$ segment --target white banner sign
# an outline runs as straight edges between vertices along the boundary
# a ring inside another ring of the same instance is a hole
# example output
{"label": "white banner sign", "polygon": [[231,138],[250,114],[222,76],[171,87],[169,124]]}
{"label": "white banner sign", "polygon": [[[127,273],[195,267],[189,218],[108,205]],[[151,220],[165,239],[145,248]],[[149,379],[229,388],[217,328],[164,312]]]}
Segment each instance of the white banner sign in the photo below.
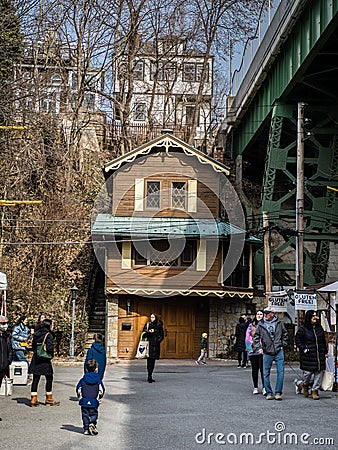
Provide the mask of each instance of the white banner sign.
{"label": "white banner sign", "polygon": [[288,296],[269,296],[268,299],[268,307],[271,311],[276,312],[287,312],[287,308]]}
{"label": "white banner sign", "polygon": [[304,311],[311,310],[317,310],[317,305],[316,294],[304,293],[296,293],[295,291],[294,295],[295,305],[295,310],[306,310]]}

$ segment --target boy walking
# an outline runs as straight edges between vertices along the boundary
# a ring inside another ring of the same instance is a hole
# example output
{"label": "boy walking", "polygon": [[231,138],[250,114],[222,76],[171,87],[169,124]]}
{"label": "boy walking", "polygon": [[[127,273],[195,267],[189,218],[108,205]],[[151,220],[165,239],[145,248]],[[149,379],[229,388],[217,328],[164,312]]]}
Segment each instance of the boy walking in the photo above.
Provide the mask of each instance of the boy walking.
{"label": "boy walking", "polygon": [[199,358],[194,362],[198,365],[201,361],[203,358],[202,364],[205,365],[206,365],[207,347],[207,337],[208,337],[207,333],[202,333],[201,340],[200,338],[201,348],[201,352]]}
{"label": "boy walking", "polygon": [[98,363],[94,360],[89,360],[86,365],[87,373],[79,381],[76,387],[76,391],[77,395],[80,399],[79,404],[81,407],[83,426],[85,435],[97,435],[98,431],[96,427],[98,419],[98,414],[99,400],[103,397],[105,390],[103,383],[98,373]]}

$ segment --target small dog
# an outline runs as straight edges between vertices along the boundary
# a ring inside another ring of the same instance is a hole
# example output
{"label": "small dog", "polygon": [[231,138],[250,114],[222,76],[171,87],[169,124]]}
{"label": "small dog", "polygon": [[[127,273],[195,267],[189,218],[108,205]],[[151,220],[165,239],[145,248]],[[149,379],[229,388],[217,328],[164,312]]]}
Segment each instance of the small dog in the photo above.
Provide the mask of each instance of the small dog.
{"label": "small dog", "polygon": [[[299,379],[295,379],[293,383],[295,387],[295,391],[296,395],[304,393],[303,392],[303,380]],[[312,381],[309,386],[309,394],[311,394]]]}

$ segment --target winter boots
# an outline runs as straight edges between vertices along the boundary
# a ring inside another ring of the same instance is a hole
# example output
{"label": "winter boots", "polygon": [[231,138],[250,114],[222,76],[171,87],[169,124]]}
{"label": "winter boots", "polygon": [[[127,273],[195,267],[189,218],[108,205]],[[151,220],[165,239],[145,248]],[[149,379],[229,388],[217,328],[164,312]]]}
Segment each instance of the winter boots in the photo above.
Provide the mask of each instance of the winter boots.
{"label": "winter boots", "polygon": [[319,398],[320,398],[318,394],[318,390],[314,390],[316,389],[312,390],[312,398],[315,400],[319,400]]}
{"label": "winter boots", "polygon": [[38,393],[31,393],[31,399],[30,406],[33,407],[38,407],[39,405],[37,394]]}
{"label": "winter boots", "polygon": [[45,404],[47,406],[59,406],[60,404],[61,403],[54,400],[52,392],[48,392],[50,393],[46,393],[46,397]]}

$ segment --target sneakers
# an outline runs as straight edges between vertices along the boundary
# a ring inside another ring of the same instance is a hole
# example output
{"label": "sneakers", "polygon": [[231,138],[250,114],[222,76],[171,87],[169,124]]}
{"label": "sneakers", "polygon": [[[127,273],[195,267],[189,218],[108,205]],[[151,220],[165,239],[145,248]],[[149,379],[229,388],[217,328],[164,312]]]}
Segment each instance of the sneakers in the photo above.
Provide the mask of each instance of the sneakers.
{"label": "sneakers", "polygon": [[83,434],[86,435],[90,435],[90,434],[89,430],[85,429],[87,430],[84,430]]}
{"label": "sneakers", "polygon": [[95,425],[96,424],[90,423],[89,426],[89,433],[92,435],[97,435],[98,433],[98,431]]}
{"label": "sneakers", "polygon": [[280,401],[281,399],[282,401],[282,394],[281,393],[277,393],[276,392],[275,399]]}
{"label": "sneakers", "polygon": [[198,365],[199,365],[199,363],[196,359],[195,363]]}
{"label": "sneakers", "polygon": [[245,369],[247,368],[247,365],[242,365],[241,367]]}
{"label": "sneakers", "polygon": [[259,394],[259,389],[258,388],[254,388],[252,393],[255,394],[253,395]]}
{"label": "sneakers", "polygon": [[266,400],[273,400],[274,398],[275,397],[271,394],[267,394],[266,396]]}
{"label": "sneakers", "polygon": [[266,394],[266,390],[263,386],[262,391],[263,396],[266,396],[267,392]]}
{"label": "sneakers", "polygon": [[240,364],[236,367],[238,368],[242,368],[242,366]]}
{"label": "sneakers", "polygon": [[204,365],[208,364],[206,362],[202,362],[203,366]]}

